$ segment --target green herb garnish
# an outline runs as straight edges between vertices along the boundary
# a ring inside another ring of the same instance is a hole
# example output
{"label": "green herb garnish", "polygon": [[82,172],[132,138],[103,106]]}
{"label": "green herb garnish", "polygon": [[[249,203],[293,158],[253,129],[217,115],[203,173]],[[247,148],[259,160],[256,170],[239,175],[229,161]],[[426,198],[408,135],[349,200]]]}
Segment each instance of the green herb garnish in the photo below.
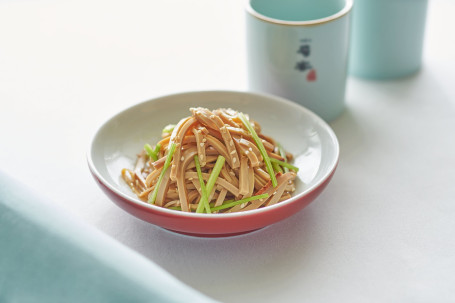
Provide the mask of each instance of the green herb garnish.
{"label": "green herb garnish", "polygon": [[263,194],[259,195],[253,196],[250,197],[235,201],[229,202],[231,201],[226,201],[225,204],[211,208],[212,211],[215,211],[233,207],[234,206],[252,201],[260,199],[268,198],[270,196],[267,194]]}
{"label": "green herb garnish", "polygon": [[[225,158],[223,156],[219,155],[211,173],[207,182],[206,187],[207,195],[211,195],[210,194],[214,186],[222,168],[225,162]],[[199,203],[196,211],[197,213],[201,213],[203,209],[206,206],[202,203]]]}
{"label": "green herb garnish", "polygon": [[176,125],[174,124],[168,124],[170,125],[165,126],[162,131],[162,134],[166,134],[171,133],[174,129]]}
{"label": "green herb garnish", "polygon": [[169,152],[168,153],[163,167],[158,180],[153,191],[148,200],[148,203],[153,204],[154,204],[157,197],[158,190],[161,184],[163,178],[166,171],[169,167],[174,153],[176,148],[176,144],[175,143],[171,143],[169,148]]}
{"label": "green herb garnish", "polygon": [[270,161],[273,163],[275,163],[285,168],[291,169],[292,170],[296,172],[298,172],[299,168],[295,166],[288,163],[289,162],[284,162],[274,158],[270,158]]}
{"label": "green herb garnish", "polygon": [[[278,150],[281,157],[286,161],[283,161],[287,163],[287,158],[286,153],[280,143],[277,143]],[[285,167],[284,166],[284,171],[286,174],[289,170],[289,168]]]}
{"label": "green herb garnish", "polygon": [[273,188],[277,186],[277,182],[273,168],[271,163],[270,158],[267,153],[260,138],[258,136],[256,132],[248,120],[243,113],[239,113],[239,117],[244,125],[248,130],[251,134],[261,154],[266,165],[267,172],[269,173]]}
{"label": "green herb garnish", "polygon": [[[204,205],[206,212],[207,213],[211,213],[210,206],[208,200],[208,195],[206,187],[203,178],[201,170],[200,163],[198,157],[198,155],[195,155],[194,158],[195,163],[198,176],[201,189],[201,197],[199,203]],[[199,206],[196,211],[199,210]],[[201,211],[199,212],[202,212],[202,208]]]}
{"label": "green herb garnish", "polygon": [[161,144],[157,143],[154,150],[154,153],[158,156],[159,153],[161,148]]}
{"label": "green herb garnish", "polygon": [[274,162],[271,161],[272,166],[275,172],[278,173],[283,173],[283,171],[281,167],[278,163]]}
{"label": "green herb garnish", "polygon": [[[149,157],[153,159],[153,161],[157,161],[158,157],[158,155],[156,151],[156,147],[154,150],[149,144],[145,144],[144,146],[144,150],[145,150]],[[158,143],[157,147],[159,145]],[[159,152],[159,149],[158,150]]]}

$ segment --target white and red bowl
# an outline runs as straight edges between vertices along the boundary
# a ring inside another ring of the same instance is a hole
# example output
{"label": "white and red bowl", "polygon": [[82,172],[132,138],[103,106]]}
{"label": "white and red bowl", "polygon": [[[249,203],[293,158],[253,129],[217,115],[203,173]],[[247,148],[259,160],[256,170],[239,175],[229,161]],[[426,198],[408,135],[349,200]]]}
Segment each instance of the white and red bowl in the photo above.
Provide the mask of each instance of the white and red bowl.
{"label": "white and red bowl", "polygon": [[[339,156],[339,145],[335,134],[327,123],[311,111],[293,102],[274,96],[248,92],[224,91],[203,91],[176,94],[160,97],[135,105],[120,112],[104,123],[96,132],[92,140],[87,157],[89,168],[97,183],[110,199],[125,211],[138,218],[163,228],[184,234],[208,237],[218,237],[236,235],[256,230],[277,222],[297,213],[315,199],[324,189],[330,181],[337,167]],[[292,198],[272,206],[246,212],[223,214],[197,214],[166,209],[140,201],[121,178],[121,170],[126,167],[133,168],[136,160],[136,155],[143,147],[145,143],[154,144],[159,141],[163,127],[169,124],[176,123],[182,118],[190,115],[189,108],[198,106],[214,109],[224,107],[244,112],[261,125],[263,133],[274,138],[288,151],[295,155],[294,164],[299,170],[296,180],[296,190]]]}

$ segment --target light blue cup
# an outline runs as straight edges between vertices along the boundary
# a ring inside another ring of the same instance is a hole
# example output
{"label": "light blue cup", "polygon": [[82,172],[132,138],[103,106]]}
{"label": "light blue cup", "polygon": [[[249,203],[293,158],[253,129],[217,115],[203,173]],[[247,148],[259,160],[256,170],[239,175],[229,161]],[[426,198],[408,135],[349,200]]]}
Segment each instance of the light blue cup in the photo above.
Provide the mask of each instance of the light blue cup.
{"label": "light blue cup", "polygon": [[407,76],[416,72],[420,69],[421,65],[427,6],[427,0],[355,0],[353,11],[349,73],[354,76],[375,79],[389,79]]}
{"label": "light blue cup", "polygon": [[345,93],[349,54],[350,12],[353,0],[249,0],[246,7],[247,57],[249,90],[272,94],[285,98],[305,106],[327,121],[334,120],[343,110],[345,106]]}

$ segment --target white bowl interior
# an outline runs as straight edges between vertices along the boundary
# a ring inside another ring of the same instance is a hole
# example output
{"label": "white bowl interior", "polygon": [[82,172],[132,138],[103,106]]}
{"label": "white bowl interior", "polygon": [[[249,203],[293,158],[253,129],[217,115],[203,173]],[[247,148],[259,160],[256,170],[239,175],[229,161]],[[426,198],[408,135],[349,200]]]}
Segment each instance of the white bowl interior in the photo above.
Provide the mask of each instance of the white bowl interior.
{"label": "white bowl interior", "polygon": [[337,138],[329,126],[320,118],[313,113],[299,105],[277,97],[244,92],[218,91],[198,92],[184,93],[162,97],[141,103],[123,111],[110,119],[100,128],[93,139],[89,156],[89,163],[97,176],[112,190],[124,197],[128,197],[142,203],[124,182],[121,176],[121,169],[134,167],[137,153],[142,149],[145,143],[153,145],[160,140],[163,127],[169,124],[175,124],[182,118],[190,115],[189,108],[199,106],[214,109],[222,107],[235,109],[247,114],[261,125],[263,133],[272,137],[280,143],[285,149],[293,154],[295,158],[293,164],[299,168],[294,198],[303,195],[326,179],[335,168],[338,160],[339,150]]}

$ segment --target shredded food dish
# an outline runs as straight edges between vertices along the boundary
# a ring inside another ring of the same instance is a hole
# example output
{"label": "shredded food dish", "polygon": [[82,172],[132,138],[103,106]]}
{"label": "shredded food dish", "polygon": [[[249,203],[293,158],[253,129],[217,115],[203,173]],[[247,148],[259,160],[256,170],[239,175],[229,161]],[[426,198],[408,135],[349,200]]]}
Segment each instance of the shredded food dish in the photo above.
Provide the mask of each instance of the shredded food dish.
{"label": "shredded food dish", "polygon": [[298,168],[289,163],[293,158],[292,154],[284,151],[280,144],[270,137],[261,133],[261,126],[246,115],[231,109],[222,108],[211,111],[205,107],[190,108],[191,116],[182,119],[175,125],[167,125],[162,132],[162,139],[153,146],[145,144],[144,148],[138,155],[135,169],[124,168],[121,173],[123,179],[142,201],[162,207],[186,212],[209,213],[226,213],[247,211],[275,204],[290,198],[295,189],[294,182]]}

